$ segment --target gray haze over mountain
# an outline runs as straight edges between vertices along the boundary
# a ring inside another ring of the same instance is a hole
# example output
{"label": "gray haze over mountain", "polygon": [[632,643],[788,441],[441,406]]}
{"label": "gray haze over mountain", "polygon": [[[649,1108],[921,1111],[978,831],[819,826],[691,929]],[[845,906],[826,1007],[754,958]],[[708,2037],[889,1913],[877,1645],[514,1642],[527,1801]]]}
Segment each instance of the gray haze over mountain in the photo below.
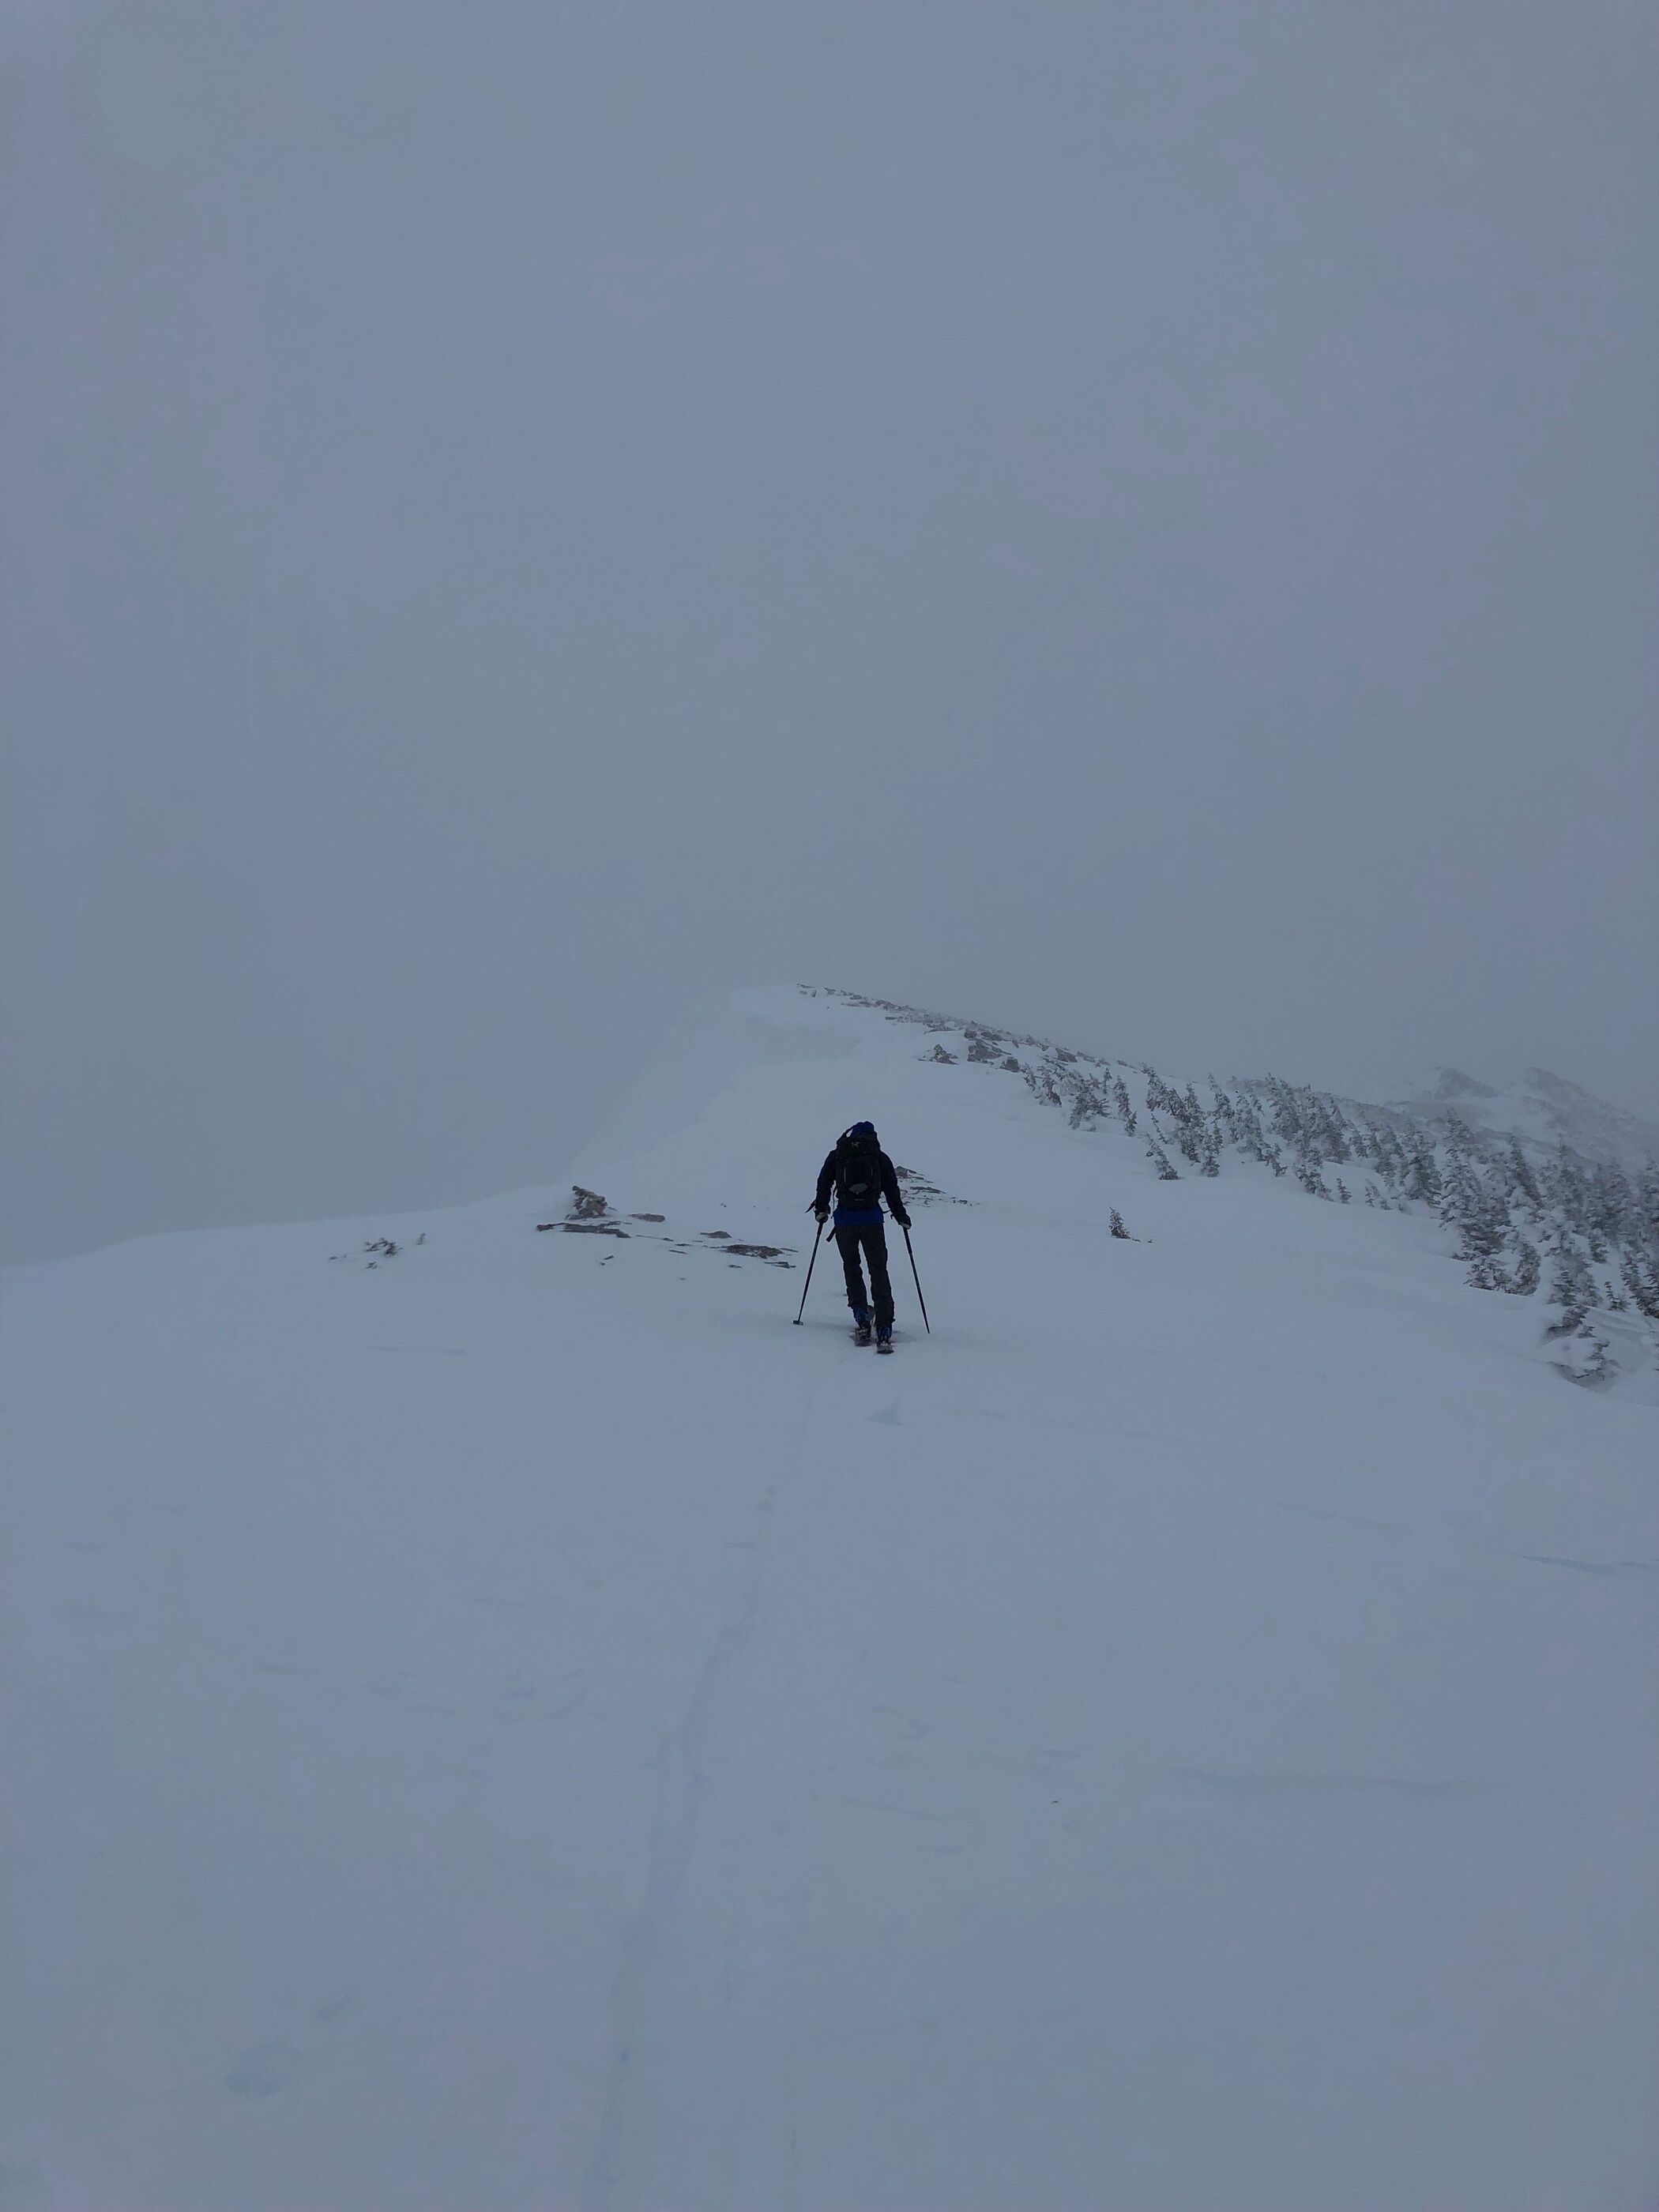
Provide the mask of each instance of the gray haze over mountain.
{"label": "gray haze over mountain", "polygon": [[424,0],[285,0],[283,6],[34,4],[14,14],[5,192],[9,1055],[13,1256],[52,1253],[155,1227],[451,1200],[555,1174],[698,994],[798,975],[1029,1027],[1194,1073],[1263,1069],[1380,1097],[1442,1060],[1497,1085],[1539,1062],[1650,1115],[1659,1097],[1654,758],[1655,40],[1642,4],[1041,5],[435,4]]}

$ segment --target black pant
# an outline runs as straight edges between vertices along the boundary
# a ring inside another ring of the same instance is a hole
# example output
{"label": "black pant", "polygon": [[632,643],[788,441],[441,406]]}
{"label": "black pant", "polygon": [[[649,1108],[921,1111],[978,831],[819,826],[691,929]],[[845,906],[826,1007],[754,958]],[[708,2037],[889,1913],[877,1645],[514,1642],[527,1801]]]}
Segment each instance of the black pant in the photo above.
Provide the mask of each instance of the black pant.
{"label": "black pant", "polygon": [[[893,1299],[888,1268],[884,1228],[880,1221],[863,1225],[842,1227],[834,1231],[842,1258],[848,1306],[855,1312],[868,1311],[873,1300],[874,1317],[878,1328],[891,1327],[894,1316]],[[871,1296],[867,1297],[860,1263],[860,1250],[869,1267]]]}

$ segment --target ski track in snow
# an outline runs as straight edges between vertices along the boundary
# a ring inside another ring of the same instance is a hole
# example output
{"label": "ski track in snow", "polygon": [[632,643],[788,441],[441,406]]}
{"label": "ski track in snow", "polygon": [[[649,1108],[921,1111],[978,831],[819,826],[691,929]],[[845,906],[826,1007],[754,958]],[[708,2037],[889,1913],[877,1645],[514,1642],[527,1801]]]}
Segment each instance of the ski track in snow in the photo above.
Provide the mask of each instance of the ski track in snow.
{"label": "ski track in snow", "polygon": [[612,2023],[604,2100],[592,2158],[585,2174],[580,2202],[584,2212],[615,2212],[633,2135],[635,2106],[645,2091],[638,2070],[642,2026],[648,2007],[653,1964],[678,1908],[688,1862],[696,1842],[699,1812],[709,1784],[707,1754],[711,1735],[719,1725],[726,1689],[753,1638],[763,1607],[768,1554],[777,1494],[775,1483],[768,1486],[757,1507],[751,1569],[738,1601],[708,1649],[685,1705],[658,1755],[645,1900],[623,1939],[611,2004]]}
{"label": "ski track in snow", "polygon": [[[934,1034],[824,995],[747,994],[652,1085],[576,1178],[630,1216],[626,1237],[540,1235],[564,1188],[416,1219],[154,1240],[14,1279],[7,1553],[15,1564],[0,2206],[52,2212],[1641,2212],[1656,2198],[1653,1666],[1659,1603],[1651,1382],[1585,1393],[1551,1370],[1528,1302],[1468,1291],[1427,1220],[1323,1206],[1254,1167],[1159,1184],[1136,1139],[1070,1129],[998,1066],[927,1064]],[[951,1201],[915,1209],[931,1339],[896,1264],[901,1338],[890,1362],[848,1342],[838,1268],[819,1266],[799,1331],[800,1210],[828,1133],[864,1111]],[[328,1258],[389,1237],[373,1270]]]}

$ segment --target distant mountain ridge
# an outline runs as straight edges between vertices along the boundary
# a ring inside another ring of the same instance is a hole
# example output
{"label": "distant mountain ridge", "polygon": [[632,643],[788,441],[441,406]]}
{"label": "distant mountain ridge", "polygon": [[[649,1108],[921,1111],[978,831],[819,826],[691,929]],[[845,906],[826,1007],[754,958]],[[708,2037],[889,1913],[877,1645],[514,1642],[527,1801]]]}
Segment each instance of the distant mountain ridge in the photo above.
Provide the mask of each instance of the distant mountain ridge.
{"label": "distant mountain ridge", "polygon": [[[1553,1151],[1563,1145],[1587,1163],[1615,1164],[1632,1173],[1659,1159],[1659,1124],[1621,1109],[1569,1079],[1538,1066],[1530,1066],[1506,1087],[1492,1086],[1459,1068],[1441,1065],[1401,1096],[1380,1102],[1332,1092],[1318,1092],[1360,1114],[1447,1128],[1458,1121],[1469,1129]],[[826,986],[825,994],[939,1030],[951,1029],[1015,1050],[1036,1051],[1062,1062],[1106,1066],[1114,1063],[1148,1074],[1151,1066],[1123,1054],[1103,1055],[1046,1039]],[[1250,1091],[1280,1080],[1278,1077],[1234,1075],[1233,1085]]]}
{"label": "distant mountain ridge", "polygon": [[1454,1067],[1438,1067],[1426,1085],[1387,1103],[1395,1110],[1444,1126],[1453,1115],[1470,1127],[1553,1147],[1564,1145],[1585,1160],[1613,1163],[1632,1171],[1659,1156],[1659,1126],[1615,1106],[1570,1079],[1534,1065],[1504,1089],[1494,1088]]}

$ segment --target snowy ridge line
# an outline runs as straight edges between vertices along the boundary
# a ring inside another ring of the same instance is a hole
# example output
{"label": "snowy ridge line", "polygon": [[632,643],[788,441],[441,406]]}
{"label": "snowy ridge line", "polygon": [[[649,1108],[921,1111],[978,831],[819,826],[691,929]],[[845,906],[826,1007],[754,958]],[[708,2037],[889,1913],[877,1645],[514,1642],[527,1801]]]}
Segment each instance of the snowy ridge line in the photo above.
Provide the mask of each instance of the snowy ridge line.
{"label": "snowy ridge line", "polygon": [[1648,1158],[1659,1156],[1659,1126],[1621,1109],[1547,1069],[1532,1066],[1511,1085],[1500,1091],[1455,1068],[1441,1067],[1428,1083],[1392,1103],[1407,1117],[1443,1124],[1453,1116],[1475,1127],[1514,1133],[1552,1153],[1563,1142],[1576,1156],[1590,1162],[1607,1160],[1637,1171]]}
{"label": "snowy ridge line", "polygon": [[1129,1137],[1141,1135],[1159,1180],[1179,1180],[1175,1154],[1203,1177],[1218,1176],[1225,1158],[1264,1166],[1314,1198],[1347,1206],[1357,1195],[1340,1170],[1347,1168],[1366,1206],[1408,1213],[1422,1206],[1437,1215],[1472,1288],[1528,1297],[1539,1293],[1549,1260],[1544,1334],[1556,1364],[1574,1381],[1594,1384],[1651,1360],[1659,1333],[1659,1166],[1651,1159],[1634,1176],[1615,1158],[1590,1158],[1559,1139],[1551,1146],[1522,1132],[1473,1125],[1438,1100],[1418,1108],[1368,1104],[1270,1076],[1221,1085],[1210,1076],[1207,1105],[1190,1081],[1176,1088],[1146,1064],[1081,1052],[1048,1041],[825,987],[824,995],[924,1029],[933,1041],[924,1058],[945,1066],[963,1060],[1018,1075],[1038,1103],[1066,1112],[1070,1127],[1087,1132],[1115,1120]]}

